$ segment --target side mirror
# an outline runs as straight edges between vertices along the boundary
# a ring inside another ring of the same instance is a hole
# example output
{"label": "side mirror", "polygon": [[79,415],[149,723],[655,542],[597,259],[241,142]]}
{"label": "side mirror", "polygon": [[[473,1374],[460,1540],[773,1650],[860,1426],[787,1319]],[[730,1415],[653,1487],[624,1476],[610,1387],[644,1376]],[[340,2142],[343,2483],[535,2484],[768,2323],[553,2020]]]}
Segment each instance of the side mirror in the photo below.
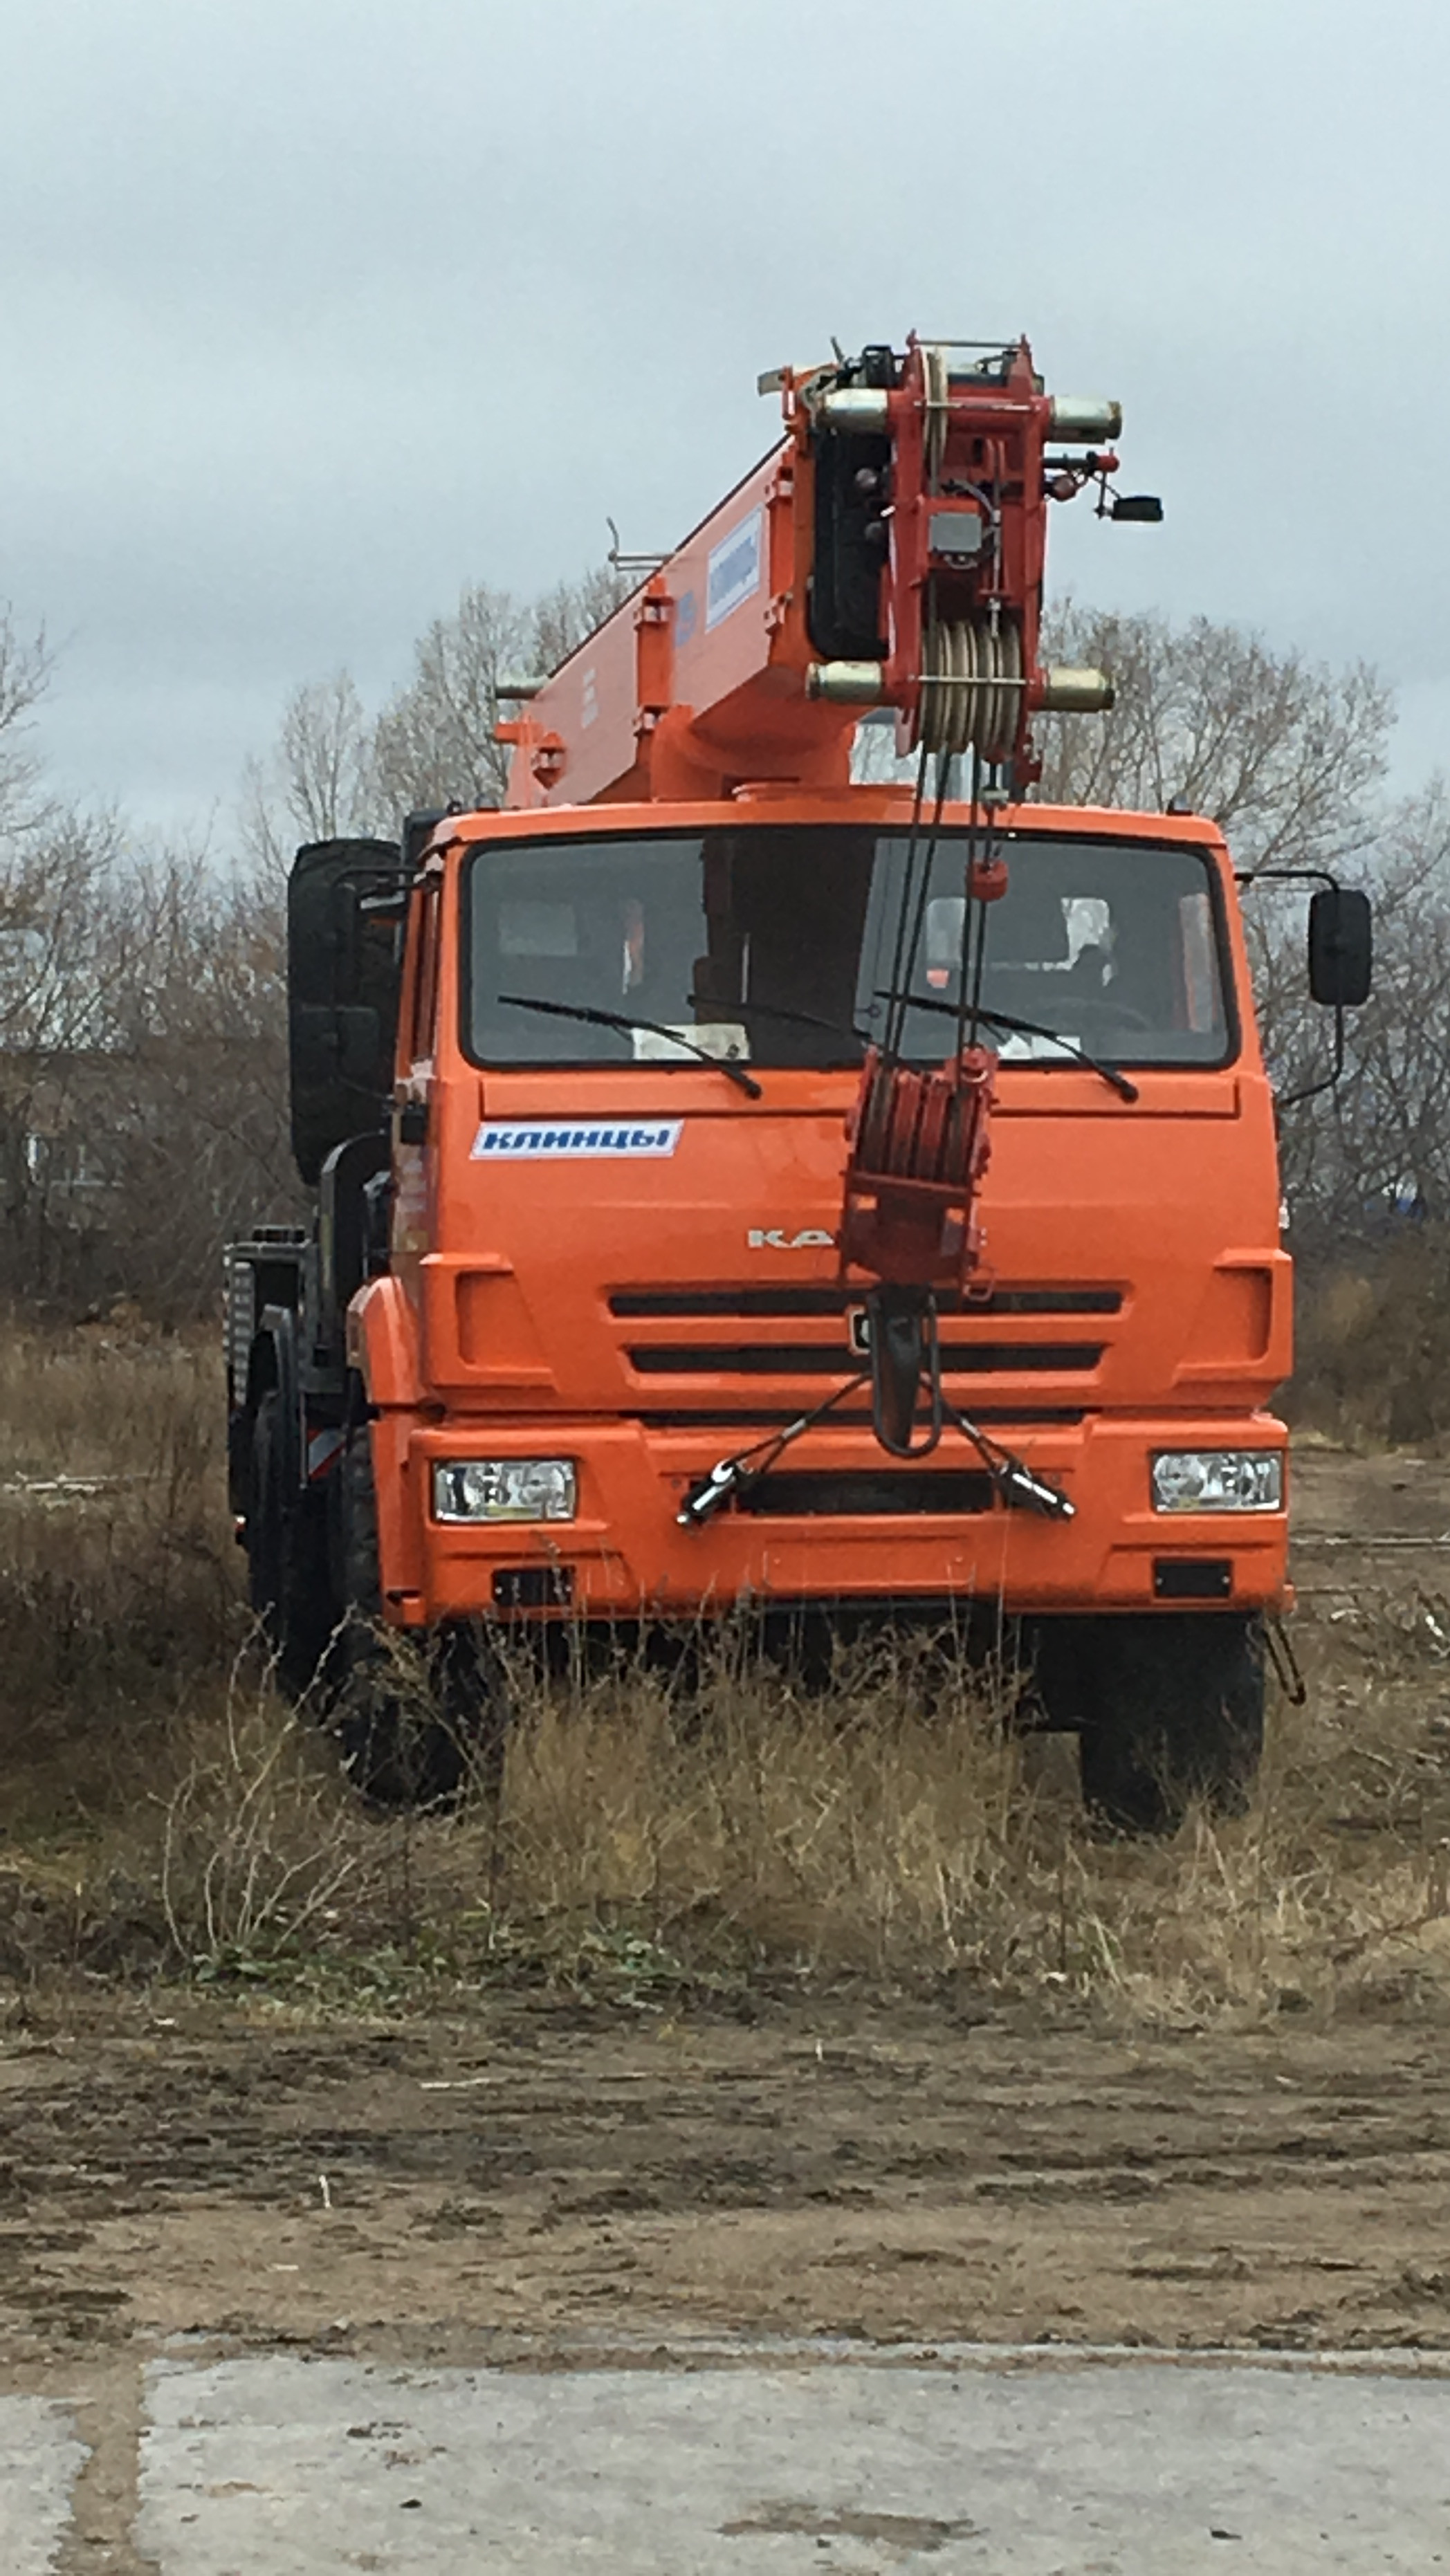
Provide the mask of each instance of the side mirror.
{"label": "side mirror", "polygon": [[1336,1007],[1357,1007],[1367,1000],[1372,981],[1372,916],[1369,896],[1359,890],[1333,886],[1319,889],[1311,899],[1308,929],[1308,975],[1311,994],[1316,1003]]}

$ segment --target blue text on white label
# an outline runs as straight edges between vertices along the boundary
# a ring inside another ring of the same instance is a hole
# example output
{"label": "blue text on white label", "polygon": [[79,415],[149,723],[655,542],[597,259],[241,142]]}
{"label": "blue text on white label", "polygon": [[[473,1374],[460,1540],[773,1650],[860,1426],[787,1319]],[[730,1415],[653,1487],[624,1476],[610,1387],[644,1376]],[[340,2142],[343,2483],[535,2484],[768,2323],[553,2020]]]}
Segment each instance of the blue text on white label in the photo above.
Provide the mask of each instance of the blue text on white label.
{"label": "blue text on white label", "polygon": [[493,1161],[600,1159],[658,1159],[674,1155],[683,1129],[683,1120],[652,1119],[633,1121],[484,1121],[479,1127],[471,1151],[472,1158]]}
{"label": "blue text on white label", "polygon": [[712,629],[761,587],[763,513],[758,507],[712,549],[708,559],[706,593],[706,629]]}

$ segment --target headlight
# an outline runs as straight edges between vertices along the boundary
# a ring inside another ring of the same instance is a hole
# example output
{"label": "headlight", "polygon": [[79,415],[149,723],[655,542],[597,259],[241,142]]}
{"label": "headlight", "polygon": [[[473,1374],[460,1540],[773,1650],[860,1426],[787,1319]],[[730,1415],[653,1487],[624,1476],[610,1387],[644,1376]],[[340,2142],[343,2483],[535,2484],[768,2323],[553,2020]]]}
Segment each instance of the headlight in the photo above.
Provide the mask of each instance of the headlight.
{"label": "headlight", "polygon": [[577,1503],[576,1463],[567,1459],[511,1458],[446,1461],[433,1466],[434,1517],[443,1522],[556,1522],[574,1519]]}
{"label": "headlight", "polygon": [[1155,1453],[1150,1460],[1153,1509],[1162,1512],[1275,1512],[1283,1506],[1283,1453],[1279,1450],[1262,1448],[1248,1451],[1206,1450]]}

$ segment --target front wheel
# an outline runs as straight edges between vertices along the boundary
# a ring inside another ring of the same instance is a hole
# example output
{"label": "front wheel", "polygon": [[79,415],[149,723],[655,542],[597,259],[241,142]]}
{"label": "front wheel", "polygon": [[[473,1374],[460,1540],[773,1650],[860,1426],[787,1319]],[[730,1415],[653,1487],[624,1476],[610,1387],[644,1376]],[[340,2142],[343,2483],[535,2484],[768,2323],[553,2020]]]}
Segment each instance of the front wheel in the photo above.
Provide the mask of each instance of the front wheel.
{"label": "front wheel", "polygon": [[300,1486],[280,1390],[271,1387],[262,1394],[252,1422],[246,1525],[250,1600],[270,1648],[279,1685],[289,1697],[301,1699],[311,1687],[326,1649],[333,1618],[325,1517],[318,1497]]}
{"label": "front wheel", "polygon": [[497,1788],[506,1714],[502,1677],[486,1642],[453,1630],[421,1640],[383,1622],[376,1493],[370,1429],[363,1423],[350,1431],[338,1470],[339,1552],[343,1614],[330,1651],[336,1728],[348,1774],[364,1797],[381,1806],[453,1804],[471,1783]]}
{"label": "front wheel", "polygon": [[1194,1799],[1219,1816],[1244,1813],[1261,1761],[1264,1731],[1265,1669],[1262,1621],[1239,1613],[1168,1613],[1095,1619],[1079,1662],[1081,1775],[1085,1803],[1103,1821],[1124,1831],[1163,1834],[1176,1830]]}

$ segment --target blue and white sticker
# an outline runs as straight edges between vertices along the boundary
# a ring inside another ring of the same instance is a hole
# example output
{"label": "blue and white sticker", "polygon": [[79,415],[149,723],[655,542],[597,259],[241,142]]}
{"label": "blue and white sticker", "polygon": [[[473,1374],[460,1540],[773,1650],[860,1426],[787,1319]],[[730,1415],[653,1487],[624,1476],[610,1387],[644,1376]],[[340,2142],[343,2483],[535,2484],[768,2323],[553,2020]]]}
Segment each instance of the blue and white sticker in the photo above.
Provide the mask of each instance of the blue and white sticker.
{"label": "blue and white sticker", "polygon": [[762,568],[763,512],[758,507],[713,548],[708,558],[706,592],[706,628],[709,632],[760,588]]}
{"label": "blue and white sticker", "polygon": [[484,1121],[479,1127],[471,1151],[471,1158],[499,1162],[588,1159],[656,1159],[674,1156],[682,1131],[684,1120],[646,1119],[633,1121]]}

